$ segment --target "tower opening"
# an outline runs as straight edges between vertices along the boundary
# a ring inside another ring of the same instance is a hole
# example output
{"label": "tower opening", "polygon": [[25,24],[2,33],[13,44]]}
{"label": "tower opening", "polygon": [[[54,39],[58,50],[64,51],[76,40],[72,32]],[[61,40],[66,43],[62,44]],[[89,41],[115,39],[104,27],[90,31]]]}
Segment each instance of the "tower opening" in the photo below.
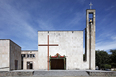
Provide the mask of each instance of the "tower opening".
{"label": "tower opening", "polygon": [[89,14],[89,22],[88,20],[89,24],[93,23],[93,13],[91,11]]}

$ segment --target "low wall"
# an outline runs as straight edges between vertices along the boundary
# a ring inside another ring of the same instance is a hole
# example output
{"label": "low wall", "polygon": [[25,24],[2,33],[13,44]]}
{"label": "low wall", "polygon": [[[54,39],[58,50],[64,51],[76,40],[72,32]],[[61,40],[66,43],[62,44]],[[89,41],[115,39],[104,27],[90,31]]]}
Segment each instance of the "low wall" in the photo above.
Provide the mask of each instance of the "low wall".
{"label": "low wall", "polygon": [[87,73],[91,76],[116,76],[116,72],[110,71],[101,71],[97,72],[91,71],[87,71]]}
{"label": "low wall", "polygon": [[4,72],[0,72],[0,77],[3,76],[3,77],[6,76],[32,76],[33,74],[33,72],[23,72],[25,71],[21,72],[10,72],[2,71]]}
{"label": "low wall", "polygon": [[2,67],[1,69],[0,67],[0,71],[9,71],[9,67]]}

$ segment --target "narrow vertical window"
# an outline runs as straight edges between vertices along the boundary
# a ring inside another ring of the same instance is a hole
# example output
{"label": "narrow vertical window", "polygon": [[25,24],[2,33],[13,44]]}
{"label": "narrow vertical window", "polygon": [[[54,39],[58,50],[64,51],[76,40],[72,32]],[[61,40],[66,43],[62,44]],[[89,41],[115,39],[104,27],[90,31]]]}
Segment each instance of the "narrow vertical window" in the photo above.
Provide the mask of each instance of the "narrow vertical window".
{"label": "narrow vertical window", "polygon": [[27,58],[31,57],[30,56],[30,54],[27,54]]}

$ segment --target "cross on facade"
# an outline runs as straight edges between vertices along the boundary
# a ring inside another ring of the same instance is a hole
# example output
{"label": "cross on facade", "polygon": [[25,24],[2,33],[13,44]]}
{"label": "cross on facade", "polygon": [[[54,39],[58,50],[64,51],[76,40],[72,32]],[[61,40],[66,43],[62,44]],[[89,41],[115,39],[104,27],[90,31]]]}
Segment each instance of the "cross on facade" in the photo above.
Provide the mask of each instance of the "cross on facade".
{"label": "cross on facade", "polygon": [[90,5],[89,3],[90,7],[90,9],[92,9],[92,5],[93,5],[90,1]]}
{"label": "cross on facade", "polygon": [[48,71],[49,69],[49,46],[58,46],[58,44],[49,44],[49,34],[48,36],[48,44],[40,44],[37,46],[48,46]]}

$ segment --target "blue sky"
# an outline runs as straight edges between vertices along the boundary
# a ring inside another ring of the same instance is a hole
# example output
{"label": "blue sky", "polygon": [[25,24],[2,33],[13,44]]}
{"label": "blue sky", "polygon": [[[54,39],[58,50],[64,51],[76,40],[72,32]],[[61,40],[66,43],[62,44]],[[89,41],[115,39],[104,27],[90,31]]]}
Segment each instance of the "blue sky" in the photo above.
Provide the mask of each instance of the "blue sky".
{"label": "blue sky", "polygon": [[0,39],[10,39],[22,47],[22,50],[37,50],[38,48],[38,33],[36,33],[40,30],[83,30],[86,26],[86,9],[90,9],[89,4],[91,1],[93,5],[92,8],[92,9],[96,9],[96,50],[105,50],[107,51],[111,49],[116,49],[116,6],[116,0],[0,0]]}

